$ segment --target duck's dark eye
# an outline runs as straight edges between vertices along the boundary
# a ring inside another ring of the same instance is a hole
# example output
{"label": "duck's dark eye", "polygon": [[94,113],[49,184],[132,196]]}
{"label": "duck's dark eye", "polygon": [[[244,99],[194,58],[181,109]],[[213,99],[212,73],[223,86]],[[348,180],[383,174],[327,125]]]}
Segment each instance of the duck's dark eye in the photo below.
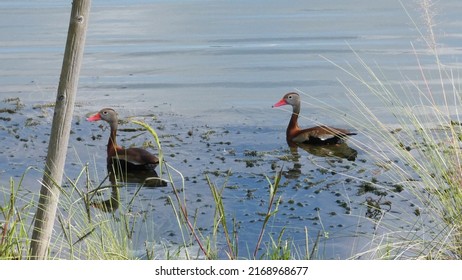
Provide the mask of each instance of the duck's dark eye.
{"label": "duck's dark eye", "polygon": [[103,115],[107,115],[108,113],[108,111],[103,111],[103,113],[102,111]]}

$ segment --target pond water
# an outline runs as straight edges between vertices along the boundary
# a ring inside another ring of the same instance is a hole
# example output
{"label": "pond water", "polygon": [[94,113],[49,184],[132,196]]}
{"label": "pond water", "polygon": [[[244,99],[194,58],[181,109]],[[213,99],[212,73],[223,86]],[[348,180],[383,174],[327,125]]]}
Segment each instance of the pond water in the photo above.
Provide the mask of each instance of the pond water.
{"label": "pond water", "polygon": [[[110,1],[93,1],[65,173],[73,181],[87,163],[95,185],[105,177],[105,148],[109,131],[84,119],[105,106],[115,108],[124,121],[131,117],[147,121],[159,135],[166,161],[184,176],[184,193],[190,213],[197,212],[197,225],[210,234],[214,208],[206,176],[219,187],[227,185],[222,194],[228,218],[237,220],[241,257],[249,257],[255,245],[269,201],[267,176],[271,180],[281,168],[284,174],[278,194],[281,198],[278,214],[269,222],[264,241],[274,238],[284,229],[284,237],[303,253],[307,232],[311,243],[322,233],[319,257],[344,259],[368,249],[369,240],[357,236],[374,232],[374,224],[365,218],[368,214],[367,201],[394,201],[394,192],[373,193],[352,177],[370,180],[377,168],[359,148],[355,161],[317,156],[324,151],[299,152],[299,157],[292,157],[285,141],[285,129],[291,112],[270,108],[285,92],[299,90],[348,114],[355,110],[346,97],[343,83],[352,88],[379,114],[383,110],[380,102],[364,89],[360,83],[327,60],[361,69],[355,52],[370,65],[378,65],[391,82],[403,80],[403,76],[418,80],[419,73],[413,48],[419,53],[422,64],[433,61],[412,21],[426,33],[417,1],[405,4],[406,11],[399,1],[289,1],[256,1],[158,0]],[[51,104],[55,99],[72,1],[9,0],[0,2],[0,136],[3,146],[0,156],[0,182],[7,187],[10,178],[18,181],[28,167],[43,168],[53,111]],[[134,211],[145,212],[153,230],[146,234],[140,231],[133,249],[143,251],[143,242],[182,242],[172,209],[165,197],[172,197],[172,188],[142,188]],[[460,53],[460,1],[447,0],[436,2],[436,30],[443,63],[457,63]],[[301,126],[308,126],[316,121],[350,129],[342,120],[332,116],[303,95]],[[118,137],[123,146],[140,145],[153,139],[148,133],[138,131],[135,124],[123,122]],[[24,187],[33,194],[39,191],[40,171],[31,170],[24,178]],[[129,198],[138,188],[127,187],[120,193]],[[416,210],[403,201],[398,209],[411,212]],[[183,186],[182,176],[173,174],[176,186]]]}

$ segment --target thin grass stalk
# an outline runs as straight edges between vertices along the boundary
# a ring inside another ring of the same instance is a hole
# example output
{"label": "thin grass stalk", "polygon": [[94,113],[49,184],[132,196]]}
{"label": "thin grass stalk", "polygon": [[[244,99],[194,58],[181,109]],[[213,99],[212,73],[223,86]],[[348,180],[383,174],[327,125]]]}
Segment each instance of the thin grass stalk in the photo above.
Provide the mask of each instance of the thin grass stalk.
{"label": "thin grass stalk", "polygon": [[270,218],[277,213],[280,200],[280,197],[277,201],[275,210],[272,210],[276,196],[280,181],[282,177],[282,167],[281,169],[276,175],[273,184],[271,181],[267,176],[266,179],[267,179],[269,186],[269,198],[268,207],[258,238],[254,251],[253,256],[254,260],[255,259],[257,255],[265,232],[266,226]]}
{"label": "thin grass stalk", "polygon": [[235,250],[235,246],[233,246],[233,243],[229,234],[229,229],[227,225],[227,221],[223,202],[222,195],[224,188],[219,191],[215,184],[211,182],[209,176],[206,176],[206,180],[209,187],[211,191],[214,202],[216,207],[216,211],[215,215],[217,216],[217,222],[214,228],[214,232],[217,232],[218,228],[218,224],[221,224],[225,235],[225,239],[228,247],[228,257],[231,259],[235,259],[237,256]]}
{"label": "thin grass stalk", "polygon": [[[175,206],[174,203],[173,199],[171,197],[167,197],[168,201],[171,206],[177,221],[178,227],[181,233],[181,235],[183,239],[183,243],[185,248],[187,247],[187,243],[185,237],[185,235],[183,231],[184,218],[182,218],[182,214],[178,210]],[[189,252],[186,250],[185,249],[186,255],[186,259],[190,259]],[[206,252],[208,252],[207,249]],[[206,249],[202,250],[203,251]]]}
{"label": "thin grass stalk", "polygon": [[[173,192],[179,207],[180,212],[184,221],[189,229],[190,232],[193,236],[201,250],[204,254],[207,259],[211,258],[199,237],[194,227],[189,218],[187,209],[186,204],[186,200],[181,200],[180,196],[177,189],[176,188],[172,182],[172,188]],[[166,168],[166,171],[168,176],[171,180],[173,183],[173,179],[168,169],[172,169],[182,176],[181,173],[169,165],[166,165],[170,168]]]}
{"label": "thin grass stalk", "polygon": [[210,259],[210,256],[199,237],[196,231],[194,226],[191,222],[189,218],[185,199],[182,200],[173,182],[173,178],[170,173],[170,169],[172,169],[178,173],[182,178],[183,184],[184,186],[184,179],[181,173],[177,170],[163,161],[163,155],[161,146],[159,138],[157,134],[154,129],[147,124],[140,121],[132,120],[132,122],[141,126],[145,128],[153,136],[158,147],[159,159],[160,176],[162,176],[162,167],[164,164],[168,167],[165,171],[167,174],[167,176],[170,180],[174,196],[178,204],[180,212],[182,216],[184,221],[189,229],[189,230],[207,259]]}
{"label": "thin grass stalk", "polygon": [[305,237],[305,257],[306,259],[310,259],[309,246],[309,240],[308,227],[306,226],[304,227]]}
{"label": "thin grass stalk", "polygon": [[0,246],[4,246],[6,238],[9,231],[9,225],[11,221],[11,220],[14,216],[14,211],[16,207],[15,204],[15,197],[14,182],[12,178],[10,178],[10,190],[9,203],[7,206],[7,211],[6,215],[3,211],[3,207],[1,208],[2,210],[5,222],[2,227],[2,233],[0,241]]}
{"label": "thin grass stalk", "polygon": [[143,127],[144,128],[153,136],[158,149],[159,167],[159,175],[162,176],[162,165],[164,157],[163,155],[163,151],[161,145],[160,140],[156,131],[150,126],[144,122],[135,120],[132,120],[132,122]]}

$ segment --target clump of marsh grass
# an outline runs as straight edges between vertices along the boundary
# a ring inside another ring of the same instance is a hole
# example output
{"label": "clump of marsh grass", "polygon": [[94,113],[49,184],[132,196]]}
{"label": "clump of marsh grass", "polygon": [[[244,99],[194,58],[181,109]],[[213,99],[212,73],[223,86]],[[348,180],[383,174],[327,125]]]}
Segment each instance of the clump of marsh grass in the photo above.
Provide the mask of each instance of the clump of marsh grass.
{"label": "clump of marsh grass", "polygon": [[23,191],[23,182],[25,175],[29,172],[30,167],[23,175],[17,183],[11,177],[9,188],[5,189],[1,189],[3,196],[3,202],[0,208],[0,212],[1,216],[0,221],[0,259],[4,260],[21,259],[25,259],[26,256],[29,249],[30,241],[28,237],[31,228],[30,221],[31,219],[30,214],[34,208],[33,197],[28,197],[28,193]]}
{"label": "clump of marsh grass", "polygon": [[[136,259],[149,257],[149,252],[144,256],[134,247],[141,230],[147,230],[143,238],[150,238],[151,229],[145,219],[143,209],[137,211],[133,209],[143,185],[139,184],[132,195],[127,191],[121,195],[122,190],[126,190],[122,182],[108,182],[109,176],[101,180],[92,178],[91,168],[86,164],[74,179],[66,178],[63,185],[59,189],[61,193],[54,230],[51,239],[47,259],[123,259]],[[0,185],[0,191],[3,195],[0,211],[0,259],[29,259],[30,235],[34,218],[33,213],[36,198],[34,193],[28,191],[23,182],[26,175],[32,170],[42,173],[43,172],[29,167],[17,183],[11,178],[8,189]],[[160,250],[161,244],[155,250]],[[143,207],[137,204],[136,208]],[[150,251],[154,246],[149,246]],[[150,243],[147,239],[145,244]]]}
{"label": "clump of marsh grass", "polygon": [[[56,226],[50,244],[48,259],[124,259],[133,258],[127,238],[132,218],[130,215],[120,215],[120,222],[116,222],[112,213],[101,211],[93,208],[90,204],[91,193],[80,189],[83,180],[87,190],[92,188],[87,165],[75,180],[67,179],[66,185],[60,188],[62,195],[59,203]],[[31,234],[36,197],[23,186],[23,178],[34,168],[28,168],[17,183],[10,178],[10,185],[8,189],[2,187],[3,201],[1,208],[1,218],[0,259],[29,259],[30,234]]]}
{"label": "clump of marsh grass", "polygon": [[[368,84],[368,89],[381,99],[395,118],[395,128],[391,128],[386,120],[382,121],[363,103],[358,98],[353,91],[349,91],[350,97],[354,98],[359,110],[366,114],[361,117],[369,121],[355,123],[357,128],[365,135],[367,140],[362,143],[356,143],[376,161],[377,166],[386,167],[383,171],[394,185],[401,185],[407,194],[407,199],[416,205],[417,212],[402,214],[401,217],[406,217],[404,222],[411,228],[407,231],[398,226],[385,235],[379,235],[381,246],[385,245],[385,256],[392,258],[400,257],[435,258],[457,258],[461,257],[460,228],[462,224],[460,219],[462,198],[460,190],[461,182],[461,153],[459,120],[453,121],[448,103],[442,105],[437,103],[435,88],[429,93],[415,86],[413,91],[394,92],[390,86],[383,83],[384,77],[377,77],[374,81],[378,86],[373,86],[361,77],[356,76]],[[459,94],[457,90],[453,92],[452,101],[456,101],[455,107],[460,106]],[[405,100],[405,97],[413,96],[415,91],[422,99]],[[380,220],[381,228],[390,228],[390,224]],[[374,252],[374,257],[380,257],[382,253]],[[447,92],[438,93],[447,96]],[[380,185],[380,181],[373,184]]]}
{"label": "clump of marsh grass", "polygon": [[[387,79],[387,75],[377,65],[373,67],[356,54],[360,67],[344,66],[326,58],[331,63],[341,69],[365,88],[369,93],[380,101],[388,116],[383,118],[353,89],[341,81],[355,109],[347,116],[320,100],[323,107],[357,129],[362,137],[349,140],[368,154],[391,184],[404,190],[399,195],[403,200],[414,206],[414,211],[404,207],[398,211],[388,212],[374,221],[376,225],[370,247],[354,257],[373,258],[385,258],[458,259],[462,258],[462,128],[459,109],[462,104],[459,77],[456,70],[442,63],[439,56],[435,36],[433,32],[434,18],[431,1],[422,1],[426,31],[419,31],[433,59],[433,64],[427,67],[421,60],[417,50],[413,47],[417,63],[417,69],[420,79],[411,79],[404,77],[402,82],[393,82]],[[385,189],[390,188],[389,184],[376,180],[369,182],[375,187]]]}
{"label": "clump of marsh grass", "polygon": [[[285,227],[280,231],[276,238],[270,235],[269,242],[266,243],[266,249],[261,258],[263,259],[276,260],[310,260],[318,258],[318,247],[320,243],[321,233],[319,231],[316,241],[310,242],[308,234],[308,228],[306,227],[304,228],[305,234],[305,246],[304,250],[300,250],[300,246],[295,244],[290,238],[288,239],[284,237]],[[310,248],[311,244],[312,246],[311,251]]]}
{"label": "clump of marsh grass", "polygon": [[[91,179],[88,165],[83,167],[81,171],[75,179],[67,178],[66,184],[60,188],[61,194],[57,216],[57,227],[50,243],[49,258],[54,259],[102,259],[106,260],[115,259],[133,259],[138,258],[133,253],[132,243],[134,228],[139,217],[130,211],[131,204],[124,205],[120,200],[119,185],[110,183],[105,187],[107,177],[96,187]],[[111,190],[110,198],[106,200],[98,200],[94,198],[99,195],[107,189]]]}

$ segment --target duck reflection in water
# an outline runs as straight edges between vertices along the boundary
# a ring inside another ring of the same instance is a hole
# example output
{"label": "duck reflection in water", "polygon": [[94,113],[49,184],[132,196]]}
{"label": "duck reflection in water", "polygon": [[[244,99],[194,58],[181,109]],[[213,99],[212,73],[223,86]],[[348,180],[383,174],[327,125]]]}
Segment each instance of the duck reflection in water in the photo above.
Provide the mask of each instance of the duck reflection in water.
{"label": "duck reflection in water", "polygon": [[292,154],[298,153],[297,149],[300,148],[313,155],[320,157],[330,157],[346,159],[349,161],[355,161],[358,153],[357,151],[349,146],[345,143],[340,143],[332,145],[317,145],[301,143],[294,147],[290,147]]}
{"label": "duck reflection in water", "polygon": [[[119,186],[113,185],[108,187],[106,186],[97,189],[91,192],[93,193],[90,197],[90,206],[101,210],[104,212],[108,212],[110,213],[114,212],[119,208],[120,200],[120,195]],[[111,189],[110,198],[105,200],[96,200],[92,201],[94,195],[99,194],[110,188]]]}
{"label": "duck reflection in water", "polygon": [[294,146],[289,146],[292,157],[293,164],[293,168],[288,170],[285,174],[285,177],[289,178],[294,179],[298,178],[302,173],[302,165],[300,162],[300,158],[301,156],[298,150],[300,148],[308,153],[318,157],[329,157],[341,159],[345,159],[349,161],[355,161],[358,153],[357,151],[349,146],[345,143],[336,144],[330,145],[317,145],[311,144],[301,143]]}
{"label": "duck reflection in water", "polygon": [[115,159],[112,163],[107,166],[108,173],[112,184],[119,182],[130,184],[134,184],[141,185],[144,187],[163,187],[167,186],[167,182],[159,177],[155,169],[151,168],[141,168],[135,169],[131,167],[127,168],[124,161],[120,161]]}
{"label": "duck reflection in water", "polygon": [[116,164],[108,165],[108,177],[111,185],[98,188],[95,192],[101,193],[102,191],[110,189],[111,193],[109,198],[105,200],[94,201],[89,204],[93,207],[99,209],[105,212],[114,212],[119,208],[120,202],[120,188],[125,186],[129,187],[133,186],[139,188],[143,187],[154,188],[167,186],[167,182],[159,177],[157,173],[154,169],[142,169],[136,170],[130,169],[128,172],[126,168],[120,166],[119,162]]}

